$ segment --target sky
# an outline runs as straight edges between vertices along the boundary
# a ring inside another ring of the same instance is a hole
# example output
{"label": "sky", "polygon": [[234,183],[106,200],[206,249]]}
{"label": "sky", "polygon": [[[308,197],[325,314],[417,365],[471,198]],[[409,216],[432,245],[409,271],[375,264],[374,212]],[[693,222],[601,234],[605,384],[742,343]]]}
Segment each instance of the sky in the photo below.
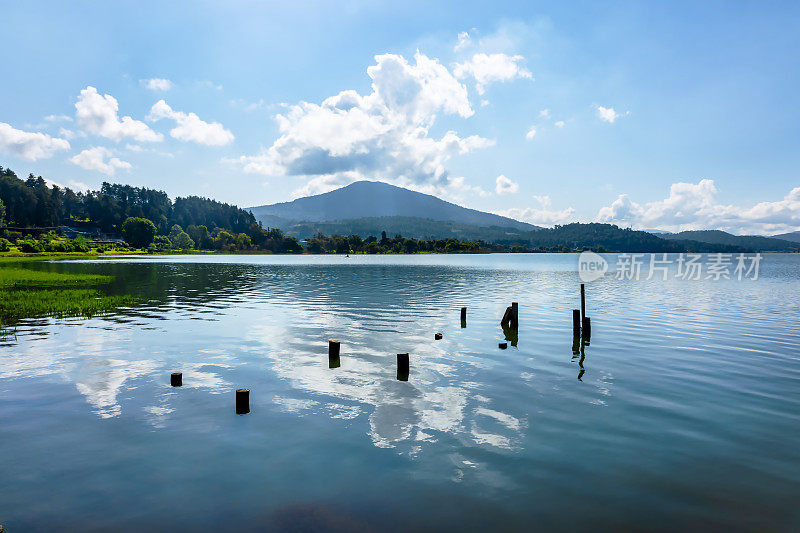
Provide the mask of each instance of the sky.
{"label": "sky", "polygon": [[601,221],[639,229],[721,229],[741,234],[771,234],[800,230],[800,2],[377,2],[373,1],[293,2],[15,2],[0,0],[5,39],[0,50],[0,164],[25,178],[30,173],[76,189],[96,189],[105,181],[160,189],[172,196],[201,195],[245,207],[274,203],[331,190],[361,179],[379,180],[436,195],[459,204],[540,225]]}

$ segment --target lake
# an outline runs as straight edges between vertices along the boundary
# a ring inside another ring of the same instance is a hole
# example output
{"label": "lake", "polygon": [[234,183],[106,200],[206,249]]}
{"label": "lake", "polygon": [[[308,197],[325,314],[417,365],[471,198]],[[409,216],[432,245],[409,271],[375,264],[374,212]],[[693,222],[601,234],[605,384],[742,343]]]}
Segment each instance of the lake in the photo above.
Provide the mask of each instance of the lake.
{"label": "lake", "polygon": [[[108,291],[138,295],[143,304],[104,317],[24,320],[0,342],[0,521],[6,531],[309,530],[335,531],[482,530],[495,529],[628,530],[711,529],[797,531],[800,526],[800,319],[800,255],[765,254],[757,279],[684,280],[676,277],[630,280],[607,275],[586,285],[586,306],[593,325],[589,345],[573,349],[572,310],[581,306],[576,254],[490,255],[338,256],[159,256],[29,264],[30,268],[116,275]],[[504,351],[500,319],[512,301],[519,302],[519,335]],[[250,388],[250,414],[234,414],[234,390]],[[409,381],[397,380],[396,353],[410,353]],[[341,340],[340,367],[329,368],[328,339]],[[170,387],[170,372],[183,372],[183,387]],[[462,306],[469,308],[465,328],[458,317]]]}

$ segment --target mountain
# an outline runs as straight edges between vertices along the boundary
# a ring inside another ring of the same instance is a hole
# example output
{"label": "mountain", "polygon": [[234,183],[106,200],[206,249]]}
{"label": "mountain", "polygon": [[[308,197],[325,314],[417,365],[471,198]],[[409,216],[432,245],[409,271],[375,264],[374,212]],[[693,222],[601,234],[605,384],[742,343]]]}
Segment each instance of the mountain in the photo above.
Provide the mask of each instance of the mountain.
{"label": "mountain", "polygon": [[645,232],[657,235],[668,234],[672,234],[672,232],[664,230],[656,229],[644,229]]}
{"label": "mountain", "polygon": [[793,232],[781,234],[775,235],[774,234],[773,238],[785,240],[800,243],[800,231]]}
{"label": "mountain", "polygon": [[800,243],[778,238],[758,236],[739,236],[718,230],[697,230],[693,231],[685,231],[673,234],[663,234],[658,237],[667,240],[691,240],[705,243],[735,246],[761,252],[796,252],[800,251]]}
{"label": "mountain", "polygon": [[503,227],[526,231],[540,229],[536,226],[505,217],[459,206],[436,197],[380,182],[358,181],[336,190],[287,202],[253,207],[249,209],[263,225],[284,228],[296,222],[325,222],[384,217],[408,217],[448,222],[480,227]]}

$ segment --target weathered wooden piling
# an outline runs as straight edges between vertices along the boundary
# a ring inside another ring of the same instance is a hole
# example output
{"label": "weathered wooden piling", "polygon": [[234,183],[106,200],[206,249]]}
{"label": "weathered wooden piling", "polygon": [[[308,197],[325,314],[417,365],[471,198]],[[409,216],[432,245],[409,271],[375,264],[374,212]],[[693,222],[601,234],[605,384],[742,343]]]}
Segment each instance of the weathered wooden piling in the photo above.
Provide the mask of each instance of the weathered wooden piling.
{"label": "weathered wooden piling", "polygon": [[340,341],[336,340],[329,340],[329,368],[340,368]]}
{"label": "weathered wooden piling", "polygon": [[397,379],[401,381],[408,381],[410,370],[410,362],[409,353],[397,353]]}
{"label": "weathered wooden piling", "polygon": [[507,307],[501,320],[501,326],[505,329],[510,328],[515,330],[518,329],[518,302],[513,302],[511,307]]}
{"label": "weathered wooden piling", "polygon": [[511,316],[512,312],[513,312],[511,307],[507,307],[505,311],[501,320],[501,325],[503,328],[507,328],[511,327]]}
{"label": "weathered wooden piling", "polygon": [[236,414],[246,414],[250,412],[249,399],[249,389],[236,389]]}
{"label": "weathered wooden piling", "polygon": [[467,307],[462,307],[461,310],[460,314],[461,320],[462,322],[466,321],[467,315]]}
{"label": "weathered wooden piling", "polygon": [[590,317],[584,317],[583,319],[582,330],[582,337],[585,339],[589,339],[591,335],[591,328]]}
{"label": "weathered wooden piling", "polygon": [[434,337],[436,341],[437,340],[441,340],[443,338],[443,334],[441,333],[435,333]]}
{"label": "weathered wooden piling", "polygon": [[579,336],[581,329],[581,315],[579,309],[573,309],[573,336]]}
{"label": "weathered wooden piling", "polygon": [[586,315],[585,308],[585,285],[582,283],[580,286],[581,308],[581,321],[583,321]]}
{"label": "weathered wooden piling", "polygon": [[175,372],[171,374],[170,379],[171,386],[176,387],[178,387],[182,386],[182,373],[178,372]]}
{"label": "weathered wooden piling", "polygon": [[501,349],[507,349],[508,343],[506,342],[502,342],[498,344],[498,347]]}
{"label": "weathered wooden piling", "polygon": [[338,359],[340,355],[340,341],[336,340],[329,340],[329,359]]}

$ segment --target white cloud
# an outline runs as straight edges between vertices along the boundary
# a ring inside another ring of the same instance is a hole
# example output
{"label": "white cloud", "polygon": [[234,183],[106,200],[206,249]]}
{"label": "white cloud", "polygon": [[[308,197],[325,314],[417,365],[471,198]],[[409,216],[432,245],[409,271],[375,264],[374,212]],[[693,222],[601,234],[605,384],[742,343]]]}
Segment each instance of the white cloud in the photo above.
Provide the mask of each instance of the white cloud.
{"label": "white cloud", "polygon": [[155,142],[163,140],[163,135],[152,130],[143,122],[133,119],[129,116],[125,116],[120,120],[118,116],[118,101],[109,94],[100,95],[94,87],[88,86],[81,91],[76,105],[76,118],[79,125],[90,133],[102,136],[118,142],[123,139],[132,139],[142,142]]}
{"label": "white cloud", "polygon": [[544,109],[540,111],[539,116],[541,118],[547,119],[550,118],[550,110],[548,109]]}
{"label": "white cloud", "polygon": [[168,79],[160,78],[152,78],[148,79],[143,79],[139,82],[146,88],[152,91],[166,91],[170,90],[173,86],[173,82]]}
{"label": "white cloud", "polygon": [[603,222],[615,223],[642,229],[658,228],[673,231],[679,231],[695,229],[720,229],[736,233],[771,234],[792,231],[800,229],[800,187],[794,188],[781,200],[769,202],[762,202],[750,207],[718,204],[716,199],[717,189],[712,179],[702,179],[697,184],[681,182],[672,184],[667,198],[642,205],[633,201],[626,195],[620,195],[611,205],[600,209],[596,220]]}
{"label": "white cloud", "polygon": [[99,146],[83,150],[78,154],[69,159],[70,162],[85,169],[94,170],[109,175],[114,175],[117,169],[131,169],[131,163],[123,161],[113,156],[112,151],[105,147]]}
{"label": "white cloud", "polygon": [[251,112],[255,111],[259,109],[265,109],[268,107],[266,103],[263,98],[258,100],[257,102],[249,102],[243,99],[238,98],[236,99],[231,99],[230,104],[232,107],[239,108],[247,112]]}
{"label": "white cloud", "polygon": [[597,116],[603,121],[611,123],[615,122],[615,120],[621,117],[629,114],[629,112],[619,113],[612,108],[606,108],[602,106],[596,106]]}
{"label": "white cloud", "polygon": [[476,83],[476,88],[479,94],[484,94],[487,86],[493,82],[504,82],[519,78],[533,79],[532,73],[519,64],[525,59],[520,55],[511,56],[504,53],[495,53],[491,54],[477,53],[468,61],[453,65],[453,72],[456,78],[461,79],[472,77]]}
{"label": "white cloud", "polygon": [[512,194],[518,192],[519,188],[519,184],[513,181],[504,175],[500,174],[496,179],[496,185],[495,190],[498,195],[507,194]]}
{"label": "white cloud", "polygon": [[533,198],[540,204],[540,208],[529,207],[525,208],[511,208],[504,210],[494,211],[494,213],[511,218],[536,225],[549,226],[557,224],[564,224],[576,221],[575,213],[575,209],[571,207],[561,210],[550,210],[552,202],[549,195],[534,195]]}
{"label": "white cloud", "polygon": [[184,141],[189,141],[210,146],[220,146],[228,144],[234,140],[234,135],[221,124],[216,122],[209,123],[202,120],[194,113],[186,113],[174,110],[162,99],[152,106],[147,119],[154,122],[164,118],[173,120],[178,124],[170,132],[171,137]]}
{"label": "white cloud", "polygon": [[0,122],[0,151],[32,161],[52,157],[55,152],[62,150],[68,150],[70,146],[69,142],[65,139],[55,137],[39,132],[29,132],[17,129],[6,123]]}
{"label": "white cloud", "polygon": [[201,87],[213,89],[218,91],[222,91],[223,90],[223,86],[221,84],[217,84],[209,80],[204,80],[197,83]]}
{"label": "white cloud", "polygon": [[456,52],[467,47],[471,44],[471,40],[470,36],[468,32],[460,32],[457,38],[457,42],[453,50]]}
{"label": "white cloud", "polygon": [[128,150],[134,152],[143,152],[144,150],[143,146],[128,143],[125,147]]}
{"label": "white cloud", "polygon": [[69,187],[80,192],[87,192],[90,188],[87,184],[74,180],[70,180],[68,183]]}
{"label": "white cloud", "polygon": [[632,202],[627,194],[622,194],[609,206],[601,208],[598,214],[597,219],[602,222],[606,222],[625,225],[632,225],[644,214],[644,209],[638,204]]}
{"label": "white cloud", "polygon": [[563,224],[575,221],[575,209],[570,207],[563,210],[535,209],[536,208],[512,208],[504,210],[493,211],[493,213],[536,225],[551,226],[557,224]]}
{"label": "white cloud", "polygon": [[446,168],[446,163],[453,157],[490,145],[494,142],[476,135],[461,137],[452,130],[437,138],[430,137],[429,132],[439,113],[468,117],[474,113],[469,101],[466,87],[453,77],[447,68],[434,59],[417,52],[413,64],[400,55],[387,54],[375,56],[376,63],[366,70],[372,81],[372,91],[364,96],[352,90],[346,90],[317,104],[306,102],[286,106],[286,111],[276,116],[281,136],[268,148],[253,156],[244,156],[232,161],[242,166],[245,172],[269,175],[288,175],[313,177],[302,192],[321,191],[359,179],[382,180],[410,187],[434,186],[440,188],[456,187]]}
{"label": "white cloud", "polygon": [[527,140],[532,140],[535,136],[537,132],[535,128],[535,127],[532,126],[526,134],[525,136]]}
{"label": "white cloud", "polygon": [[563,121],[556,121],[554,124],[556,127],[560,129],[564,127],[565,126],[565,122]]}
{"label": "white cloud", "polygon": [[58,115],[52,114],[45,117],[44,120],[48,122],[69,122],[73,120],[72,118],[66,115]]}
{"label": "white cloud", "polygon": [[59,136],[60,136],[68,140],[71,140],[75,138],[82,137],[86,137],[85,133],[81,131],[76,131],[62,127],[59,127]]}

